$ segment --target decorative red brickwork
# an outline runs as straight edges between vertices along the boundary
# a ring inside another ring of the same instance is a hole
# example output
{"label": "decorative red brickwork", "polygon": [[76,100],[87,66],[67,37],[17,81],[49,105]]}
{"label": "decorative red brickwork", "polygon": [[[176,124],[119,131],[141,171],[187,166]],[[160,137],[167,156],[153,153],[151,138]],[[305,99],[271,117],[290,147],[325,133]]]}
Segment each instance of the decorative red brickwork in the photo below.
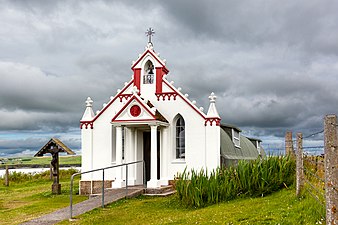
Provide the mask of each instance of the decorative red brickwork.
{"label": "decorative red brickwork", "polygon": [[220,126],[220,123],[221,119],[219,118],[206,118],[205,121],[205,126],[207,126],[208,122],[210,126],[213,126],[214,123],[212,122],[215,122],[216,126]]}
{"label": "decorative red brickwork", "polygon": [[165,101],[167,96],[167,100],[171,100],[171,97],[173,97],[173,100],[176,100],[177,94],[176,92],[165,92],[161,93],[157,93],[155,94],[157,97],[158,102],[162,96],[162,100]]}
{"label": "decorative red brickwork", "polygon": [[127,100],[133,95],[131,94],[121,94],[118,96],[120,100],[121,103],[124,97],[125,100]]}
{"label": "decorative red brickwork", "polygon": [[87,130],[89,125],[92,130],[93,128],[93,121],[84,121],[80,122],[80,127],[82,130],[83,126],[85,126],[85,130],[86,128]]}

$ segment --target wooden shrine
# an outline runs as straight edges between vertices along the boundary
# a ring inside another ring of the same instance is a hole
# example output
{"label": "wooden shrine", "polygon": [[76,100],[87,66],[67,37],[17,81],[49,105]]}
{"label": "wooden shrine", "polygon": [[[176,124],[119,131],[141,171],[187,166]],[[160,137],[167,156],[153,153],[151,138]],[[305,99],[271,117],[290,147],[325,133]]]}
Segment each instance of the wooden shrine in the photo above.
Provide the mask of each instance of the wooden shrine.
{"label": "wooden shrine", "polygon": [[74,155],[76,154],[63,143],[58,139],[57,138],[53,138],[43,146],[34,156],[35,157],[40,157],[46,154],[51,154],[52,157],[51,164],[53,178],[52,191],[53,194],[60,194],[61,192],[61,185],[59,182],[59,153],[61,152],[65,152],[70,155]]}

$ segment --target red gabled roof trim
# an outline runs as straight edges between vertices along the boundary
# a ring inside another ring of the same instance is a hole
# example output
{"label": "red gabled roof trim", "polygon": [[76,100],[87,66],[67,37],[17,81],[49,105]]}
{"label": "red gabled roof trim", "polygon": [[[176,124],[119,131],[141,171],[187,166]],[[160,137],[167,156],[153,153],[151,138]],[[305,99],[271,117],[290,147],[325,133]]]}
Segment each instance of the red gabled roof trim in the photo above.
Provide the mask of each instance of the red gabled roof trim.
{"label": "red gabled roof trim", "polygon": [[163,81],[172,91],[176,93],[194,110],[204,119],[206,119],[206,117],[198,110],[188,101],[187,101],[185,97],[183,97],[181,93],[176,91],[174,88],[172,88],[170,84],[164,79],[163,80]]}
{"label": "red gabled roof trim", "polygon": [[[154,118],[152,119],[156,120],[155,115],[149,110],[148,109],[143,102],[138,99],[134,94],[133,96],[121,109],[113,118],[111,121],[111,122],[115,122],[116,118],[125,110],[134,99]],[[134,120],[126,120],[129,121],[136,121]]]}
{"label": "red gabled roof trim", "polygon": [[[93,122],[98,118],[99,118],[102,113],[114,102],[115,102],[115,101],[120,95],[122,93],[129,87],[130,87],[131,84],[133,84],[133,78],[121,91],[117,94],[116,95],[113,99],[114,100],[112,100],[99,112],[100,113],[96,115],[91,122]],[[90,121],[85,121],[88,122]]]}
{"label": "red gabled roof trim", "polygon": [[155,67],[155,69],[159,69],[157,68],[162,69],[162,71],[166,74],[170,73],[169,72],[169,70],[165,67]]}
{"label": "red gabled roof trim", "polygon": [[169,72],[169,71],[166,67],[158,58],[158,56],[154,55],[153,52],[148,49],[149,50],[145,51],[143,55],[132,65],[131,69],[134,70],[134,68],[144,57],[147,53],[150,53],[160,64],[164,67],[165,71],[167,71],[168,74]]}
{"label": "red gabled roof trim", "polygon": [[158,121],[155,119],[137,119],[133,120],[116,120],[113,122],[132,122],[130,123],[135,122],[145,122],[154,121]]}

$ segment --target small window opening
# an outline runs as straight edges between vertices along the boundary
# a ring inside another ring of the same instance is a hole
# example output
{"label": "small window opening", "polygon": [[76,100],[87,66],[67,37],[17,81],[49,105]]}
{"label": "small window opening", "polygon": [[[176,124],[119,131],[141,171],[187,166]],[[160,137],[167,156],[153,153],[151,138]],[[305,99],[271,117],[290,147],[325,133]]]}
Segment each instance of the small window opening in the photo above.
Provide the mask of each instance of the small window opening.
{"label": "small window opening", "polygon": [[233,138],[233,142],[235,146],[240,148],[240,135],[239,131],[238,131],[234,129],[232,129]]}
{"label": "small window opening", "polygon": [[185,122],[183,118],[181,117],[180,116],[176,122],[176,158],[179,159],[184,159],[185,157]]}
{"label": "small window opening", "polygon": [[259,154],[261,154],[260,142],[258,141],[256,141],[256,146]]}
{"label": "small window opening", "polygon": [[125,156],[125,127],[122,126],[122,160],[124,160]]}
{"label": "small window opening", "polygon": [[154,80],[154,67],[152,63],[150,62],[152,61],[148,61],[146,64],[143,78],[143,83],[146,84],[153,84]]}

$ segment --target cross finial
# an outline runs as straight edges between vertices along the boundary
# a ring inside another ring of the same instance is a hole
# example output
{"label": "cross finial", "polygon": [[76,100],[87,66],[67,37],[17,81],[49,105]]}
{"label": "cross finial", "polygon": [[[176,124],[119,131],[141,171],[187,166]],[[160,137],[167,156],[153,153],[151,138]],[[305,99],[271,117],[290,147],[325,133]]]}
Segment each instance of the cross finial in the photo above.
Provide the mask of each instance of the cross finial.
{"label": "cross finial", "polygon": [[93,102],[91,98],[89,96],[86,101],[87,102],[85,102],[87,107],[92,107]]}
{"label": "cross finial", "polygon": [[150,27],[147,31],[147,32],[144,33],[148,36],[148,43],[152,43],[151,36],[152,38],[153,34],[155,34],[154,30]]}
{"label": "cross finial", "polygon": [[210,103],[212,103],[216,102],[216,100],[217,96],[213,93],[215,92],[212,92],[209,97]]}

